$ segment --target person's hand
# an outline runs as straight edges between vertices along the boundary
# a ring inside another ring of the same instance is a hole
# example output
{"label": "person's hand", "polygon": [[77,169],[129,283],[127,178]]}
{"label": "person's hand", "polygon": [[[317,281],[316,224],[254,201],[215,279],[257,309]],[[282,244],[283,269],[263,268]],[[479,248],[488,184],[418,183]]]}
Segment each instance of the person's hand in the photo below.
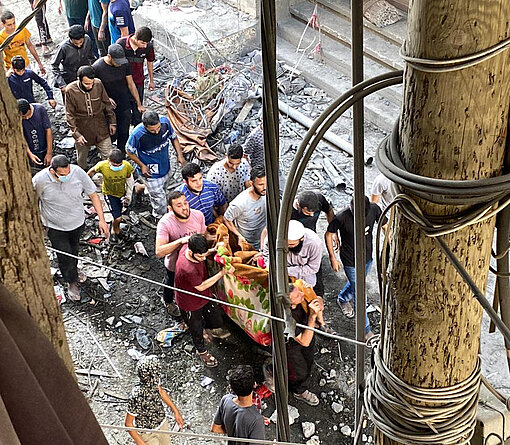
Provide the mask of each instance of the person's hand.
{"label": "person's hand", "polygon": [[80,137],[76,139],[76,143],[80,145],[87,145],[87,141],[82,134]]}
{"label": "person's hand", "polygon": [[49,99],[48,101],[48,105],[49,104],[51,108],[55,109],[57,104],[57,102],[53,99]]}
{"label": "person's hand", "polygon": [[98,40],[102,41],[105,40],[105,30],[101,28],[100,28],[98,32]]}
{"label": "person's hand", "polygon": [[178,410],[174,415],[175,420],[179,426],[180,429],[183,429],[185,423],[183,418],[180,412]]}
{"label": "person's hand", "polygon": [[84,30],[87,32],[89,32],[90,28],[90,20],[86,20],[84,24]]}
{"label": "person's hand", "polygon": [[112,124],[110,124],[109,127],[109,132],[111,136],[115,134],[116,132],[116,125]]}
{"label": "person's hand", "polygon": [[148,88],[148,89],[152,91],[155,90],[155,85],[154,81],[149,81]]}
{"label": "person's hand", "polygon": [[128,207],[130,203],[130,199],[126,196],[125,195],[122,199],[122,203],[124,207]]}
{"label": "person's hand", "polygon": [[43,165],[43,163],[38,156],[37,156],[31,152],[28,153],[29,158],[34,164],[39,165]]}
{"label": "person's hand", "polygon": [[116,109],[117,105],[114,99],[110,98],[109,99],[109,100],[111,104],[113,109]]}
{"label": "person's hand", "polygon": [[107,240],[109,237],[109,227],[105,220],[103,219],[102,218],[99,222],[99,227],[101,234],[103,234]]}
{"label": "person's hand", "polygon": [[45,75],[46,73],[45,67],[41,64],[43,63],[40,63],[39,66],[40,71],[42,75]]}
{"label": "person's hand", "polygon": [[181,244],[185,244],[188,243],[188,242],[190,238],[190,236],[184,236],[186,237],[181,237],[180,240]]}
{"label": "person's hand", "polygon": [[63,3],[59,2],[58,8],[57,10],[59,15],[61,15],[63,11],[62,4]]}
{"label": "person's hand", "polygon": [[181,155],[177,157],[178,163],[182,166],[183,166],[187,164],[187,162],[183,155]]}
{"label": "person's hand", "polygon": [[53,156],[52,153],[47,153],[45,156],[44,160],[44,164],[45,166],[49,166],[51,162],[52,156]]}
{"label": "person's hand", "polygon": [[147,177],[151,177],[151,175],[149,169],[146,165],[143,165],[141,168],[141,172],[143,176]]}
{"label": "person's hand", "polygon": [[310,315],[315,316],[320,312],[320,303],[317,299],[313,299],[308,305],[308,307]]}
{"label": "person's hand", "polygon": [[63,87],[60,87],[61,92],[64,96],[66,91],[66,86],[62,86]]}
{"label": "person's hand", "polygon": [[332,269],[336,272],[340,271],[341,267],[341,263],[335,258],[331,258],[330,261]]}
{"label": "person's hand", "polygon": [[141,104],[137,106],[138,111],[143,114],[146,110],[146,108]]}

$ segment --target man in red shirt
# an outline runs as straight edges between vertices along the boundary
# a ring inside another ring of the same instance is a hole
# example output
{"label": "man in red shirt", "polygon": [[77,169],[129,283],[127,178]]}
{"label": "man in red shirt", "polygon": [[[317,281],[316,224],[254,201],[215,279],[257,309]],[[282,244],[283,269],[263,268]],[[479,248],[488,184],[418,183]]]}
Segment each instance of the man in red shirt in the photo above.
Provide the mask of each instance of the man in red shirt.
{"label": "man in red shirt", "polygon": [[[154,76],[154,64],[155,56],[152,38],[153,38],[151,30],[144,26],[137,29],[135,33],[125,37],[118,39],[116,43],[121,45],[130,64],[133,80],[137,88],[141,103],[143,104],[144,88],[144,61],[147,60],[147,68],[149,79],[148,87],[151,91],[155,89]],[[136,103],[132,102],[132,125],[135,126],[141,122],[141,114],[137,108]]]}
{"label": "man in red shirt", "polygon": [[[216,367],[218,363],[215,357],[206,349],[203,335],[204,327],[210,329],[213,337],[220,338],[227,338],[231,334],[222,327],[223,323],[222,310],[217,304],[205,299],[177,290],[175,294],[176,302],[180,309],[184,320],[188,327],[199,357],[207,367]],[[175,287],[179,289],[208,297],[212,297],[211,287],[228,273],[232,274],[235,269],[231,266],[228,271],[224,268],[214,276],[209,277],[205,262],[209,252],[208,243],[204,235],[200,234],[195,234],[190,237],[187,245],[183,246],[176,261],[175,272]]]}

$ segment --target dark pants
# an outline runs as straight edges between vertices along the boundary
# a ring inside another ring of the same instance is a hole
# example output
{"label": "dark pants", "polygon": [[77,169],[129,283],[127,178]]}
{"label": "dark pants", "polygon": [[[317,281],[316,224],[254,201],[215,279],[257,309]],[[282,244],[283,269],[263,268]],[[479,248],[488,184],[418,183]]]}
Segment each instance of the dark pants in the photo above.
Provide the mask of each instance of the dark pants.
{"label": "dark pants", "polygon": [[[37,13],[35,16],[36,23],[38,28],[39,36],[41,44],[47,44],[47,41],[51,39],[49,27],[46,17],[46,4]],[[32,7],[35,0],[29,0]]]}
{"label": "dark pants", "polygon": [[211,329],[216,329],[223,326],[222,310],[216,303],[208,302],[205,306],[198,310],[189,312],[181,310],[182,315],[192,337],[193,343],[199,353],[202,353],[206,351],[205,342],[203,336],[203,332],[204,328]]}
{"label": "dark pants", "polygon": [[[77,24],[84,26],[86,17],[66,17],[68,22],[69,27],[70,27]],[[99,54],[94,35],[92,29],[90,29],[91,28],[90,26],[89,31],[86,31],[87,35],[90,37],[92,45],[92,50],[96,58],[97,58]]]}
{"label": "dark pants", "polygon": [[309,384],[308,383],[312,368],[314,359],[314,339],[309,347],[304,347],[290,339],[291,343],[287,347],[288,382],[289,390],[295,394],[301,394],[308,389]]}
{"label": "dark pants", "polygon": [[322,261],[321,259],[321,264],[319,270],[316,274],[316,284],[313,289],[317,296],[323,297],[324,295],[323,271]]}
{"label": "dark pants", "polygon": [[[49,228],[48,231],[48,236],[51,242],[53,248],[78,256],[80,237],[84,228],[84,224],[76,229],[69,231],[65,231]],[[69,283],[73,283],[78,281],[78,275],[77,266],[78,260],[62,254],[57,254],[58,264],[64,280]]]}
{"label": "dark pants", "polygon": [[109,44],[110,44],[110,36],[107,24],[105,31],[105,36],[104,40],[100,40],[99,37],[99,28],[92,26],[92,30],[94,37],[98,50],[100,57],[102,57],[106,56]]}
{"label": "dark pants", "polygon": [[[164,289],[163,287],[163,297],[164,301],[166,304],[175,302],[174,301],[174,291],[171,289],[165,287]],[[164,281],[164,284],[174,287],[175,277],[175,272],[169,270],[165,268],[167,275]]]}
{"label": "dark pants", "polygon": [[113,143],[116,139],[117,148],[125,154],[125,147],[129,136],[129,132],[131,121],[131,109],[126,109],[120,110],[118,106],[114,111],[116,116],[116,134],[111,138]]}
{"label": "dark pants", "polygon": [[[137,105],[134,99],[135,98],[131,98],[131,107],[132,113],[131,122],[134,127],[140,123],[141,123],[141,114],[138,110]],[[139,95],[140,101],[143,105],[144,90],[144,86],[143,84],[139,86],[137,85],[136,87]]]}

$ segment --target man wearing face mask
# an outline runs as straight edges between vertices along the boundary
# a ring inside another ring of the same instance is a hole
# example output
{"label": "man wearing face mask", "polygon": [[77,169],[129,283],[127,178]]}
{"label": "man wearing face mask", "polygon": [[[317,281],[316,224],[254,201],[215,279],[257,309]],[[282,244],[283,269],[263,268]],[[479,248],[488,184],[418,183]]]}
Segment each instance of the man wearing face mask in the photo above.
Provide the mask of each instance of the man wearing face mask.
{"label": "man wearing face mask", "polygon": [[98,172],[103,175],[102,192],[114,219],[112,225],[109,240],[111,244],[117,243],[121,233],[120,225],[122,221],[122,211],[123,205],[122,198],[125,197],[128,179],[132,178],[132,174],[134,170],[131,164],[124,159],[124,154],[118,149],[113,149],[110,154],[108,160],[101,161],[88,171],[88,175],[91,177]]}
{"label": "man wearing face mask", "polygon": [[[99,229],[104,236],[108,238],[108,226],[104,218],[102,206],[96,191],[95,185],[83,170],[77,166],[71,165],[67,157],[63,155],[53,156],[49,167],[39,172],[31,179],[39,202],[42,223],[48,230],[48,235],[53,248],[75,255],[78,255],[80,237],[84,227],[85,218],[83,194],[88,195],[99,218]],[[68,283],[68,294],[71,300],[80,301],[80,292],[78,286],[78,279],[77,260],[62,254],[57,254],[58,264],[64,280]]]}
{"label": "man wearing face mask", "polygon": [[117,129],[116,136],[118,149],[125,153],[125,146],[129,136],[129,129],[131,121],[131,107],[130,102],[131,96],[135,101],[140,113],[144,113],[145,109],[141,104],[137,89],[132,77],[130,66],[121,46],[117,44],[113,44],[108,47],[108,54],[95,62],[92,66],[94,69],[97,78],[101,80],[111,101],[116,117]]}
{"label": "man wearing face mask", "polygon": [[81,66],[78,71],[78,79],[67,86],[66,91],[66,119],[76,143],[77,161],[78,165],[86,171],[89,151],[92,146],[96,147],[102,159],[107,159],[113,147],[110,138],[116,131],[116,118],[108,95],[101,81],[96,78],[94,69],[89,66]]}
{"label": "man wearing face mask", "polygon": [[[310,229],[305,228],[301,222],[294,220],[290,220],[288,228],[288,245],[287,264],[289,276],[303,280],[313,287],[316,283],[316,275],[320,267],[322,255],[322,243],[318,235]],[[269,249],[267,239],[264,242],[263,256],[266,265],[269,265]]]}

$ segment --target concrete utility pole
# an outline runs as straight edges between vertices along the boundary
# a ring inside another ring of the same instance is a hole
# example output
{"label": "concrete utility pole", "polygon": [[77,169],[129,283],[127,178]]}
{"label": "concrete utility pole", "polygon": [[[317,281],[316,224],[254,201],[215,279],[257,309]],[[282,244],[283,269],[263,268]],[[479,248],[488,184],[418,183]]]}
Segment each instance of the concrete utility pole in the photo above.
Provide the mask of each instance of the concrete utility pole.
{"label": "concrete utility pole", "polygon": [[74,368],[66,338],[61,312],[54,294],[53,283],[49,271],[49,263],[43,240],[43,231],[32,185],[30,171],[27,161],[27,154],[21,127],[21,118],[4,74],[0,74],[0,259],[0,280],[25,308],[51,342],[73,376]]}
{"label": "concrete utility pole", "polygon": [[[465,283],[441,251],[436,241],[427,237],[398,211],[392,234],[391,260],[382,356],[391,371],[407,383],[423,388],[438,388],[451,386],[468,378],[474,371],[479,350],[482,309]],[[445,73],[422,72],[408,66],[405,73],[403,112],[401,122],[401,157],[408,171],[428,177],[460,180],[485,178],[500,175],[504,162],[510,94],[510,51],[507,50],[484,62],[461,70]],[[510,36],[510,2],[506,0],[481,0],[474,2],[447,0],[413,0],[410,5],[406,53],[410,57],[442,60],[462,57],[485,50]],[[485,293],[495,222],[494,218],[442,237],[470,274],[479,288]],[[428,215],[451,215],[467,207],[437,205],[418,200],[421,209]],[[384,436],[378,443],[397,443]]]}

